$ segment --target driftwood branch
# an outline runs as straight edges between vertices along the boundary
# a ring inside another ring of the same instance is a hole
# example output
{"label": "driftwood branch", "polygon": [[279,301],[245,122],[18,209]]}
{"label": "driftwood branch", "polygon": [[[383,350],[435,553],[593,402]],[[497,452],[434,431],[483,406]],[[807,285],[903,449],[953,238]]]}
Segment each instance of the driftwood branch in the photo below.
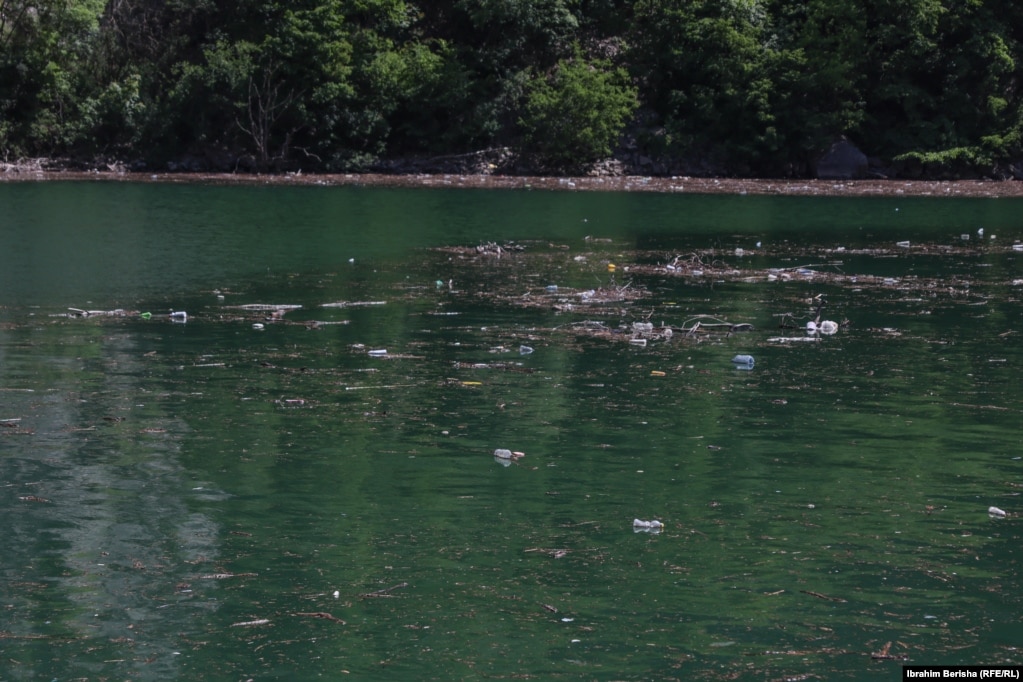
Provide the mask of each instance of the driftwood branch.
{"label": "driftwood branch", "polygon": [[408,582],[402,582],[387,588],[368,593],[364,593],[360,595],[363,598],[369,598],[392,597],[391,592],[395,590],[409,586]]}

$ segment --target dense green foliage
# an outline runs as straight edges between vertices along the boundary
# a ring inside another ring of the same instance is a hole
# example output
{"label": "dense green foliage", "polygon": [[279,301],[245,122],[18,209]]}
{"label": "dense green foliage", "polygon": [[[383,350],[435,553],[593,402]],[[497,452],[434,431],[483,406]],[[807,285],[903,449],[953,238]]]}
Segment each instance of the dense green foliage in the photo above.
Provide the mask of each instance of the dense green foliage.
{"label": "dense green foliage", "polygon": [[214,168],[338,170],[368,168],[381,159],[449,155],[496,147],[509,147],[518,158],[549,169],[578,170],[622,147],[633,156],[675,161],[666,166],[732,174],[806,175],[827,145],[843,136],[890,169],[937,174],[1007,174],[1023,153],[1023,99],[1019,85],[1023,60],[1023,4],[1005,0],[461,0],[0,0],[0,152],[6,160],[39,156],[144,161],[153,168],[174,161]]}

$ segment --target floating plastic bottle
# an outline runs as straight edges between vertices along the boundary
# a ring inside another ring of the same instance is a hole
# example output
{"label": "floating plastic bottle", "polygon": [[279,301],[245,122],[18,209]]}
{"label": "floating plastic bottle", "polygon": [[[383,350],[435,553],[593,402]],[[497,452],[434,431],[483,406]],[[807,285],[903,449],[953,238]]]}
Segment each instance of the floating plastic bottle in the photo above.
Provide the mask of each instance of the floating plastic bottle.
{"label": "floating plastic bottle", "polygon": [[752,367],[755,363],[753,356],[745,354],[740,354],[734,356],[731,360],[733,364],[737,365],[746,366]]}
{"label": "floating plastic bottle", "polygon": [[814,321],[808,321],[806,325],[806,334],[817,334],[832,335],[838,332],[839,326],[837,322],[830,320],[825,320],[818,323]]}
{"label": "floating plastic bottle", "polygon": [[642,520],[637,518],[633,522],[633,528],[635,532],[659,533],[664,529],[664,524],[658,520]]}
{"label": "floating plastic bottle", "polygon": [[513,451],[503,448],[498,448],[493,451],[493,455],[495,459],[503,463],[506,462],[516,461],[525,456],[525,453],[520,451]]}

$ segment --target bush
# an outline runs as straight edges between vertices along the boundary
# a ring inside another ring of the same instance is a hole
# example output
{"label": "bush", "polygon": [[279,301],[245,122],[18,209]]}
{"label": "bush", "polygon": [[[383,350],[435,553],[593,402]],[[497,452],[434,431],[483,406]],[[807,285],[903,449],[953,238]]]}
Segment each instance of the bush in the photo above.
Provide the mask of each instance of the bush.
{"label": "bush", "polygon": [[624,127],[638,105],[636,88],[631,85],[624,69],[615,69],[605,60],[586,61],[577,48],[574,58],[559,61],[550,76],[532,79],[526,89],[526,102],[519,123],[524,132],[525,153],[534,155],[557,170],[574,170],[610,155]]}

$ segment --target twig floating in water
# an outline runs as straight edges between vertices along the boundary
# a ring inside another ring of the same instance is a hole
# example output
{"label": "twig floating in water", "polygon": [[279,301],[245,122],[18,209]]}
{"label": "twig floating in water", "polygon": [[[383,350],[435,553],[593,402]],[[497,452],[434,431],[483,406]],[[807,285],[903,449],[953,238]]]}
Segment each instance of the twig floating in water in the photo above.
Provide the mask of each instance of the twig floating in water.
{"label": "twig floating in water", "polygon": [[820,599],[837,602],[843,603],[848,602],[844,598],[829,596],[824,594],[812,591],[802,590],[800,592]]}
{"label": "twig floating in water", "polygon": [[231,627],[249,627],[253,626],[266,625],[270,624],[270,619],[257,619],[256,620],[234,623],[233,623]]}
{"label": "twig floating in water", "polygon": [[403,588],[409,585],[406,581],[393,586],[372,592],[366,593],[359,595],[363,598],[382,597],[392,597],[391,592],[397,589]]}
{"label": "twig floating in water", "polygon": [[330,620],[341,624],[346,625],[345,621],[339,618],[338,618],[327,612],[298,612],[293,614],[293,615],[301,617],[309,617]]}
{"label": "twig floating in water", "polygon": [[240,577],[254,577],[258,574],[249,572],[251,573],[239,573],[235,574],[231,573],[224,573],[208,574],[200,576],[200,579],[208,579],[219,580]]}

